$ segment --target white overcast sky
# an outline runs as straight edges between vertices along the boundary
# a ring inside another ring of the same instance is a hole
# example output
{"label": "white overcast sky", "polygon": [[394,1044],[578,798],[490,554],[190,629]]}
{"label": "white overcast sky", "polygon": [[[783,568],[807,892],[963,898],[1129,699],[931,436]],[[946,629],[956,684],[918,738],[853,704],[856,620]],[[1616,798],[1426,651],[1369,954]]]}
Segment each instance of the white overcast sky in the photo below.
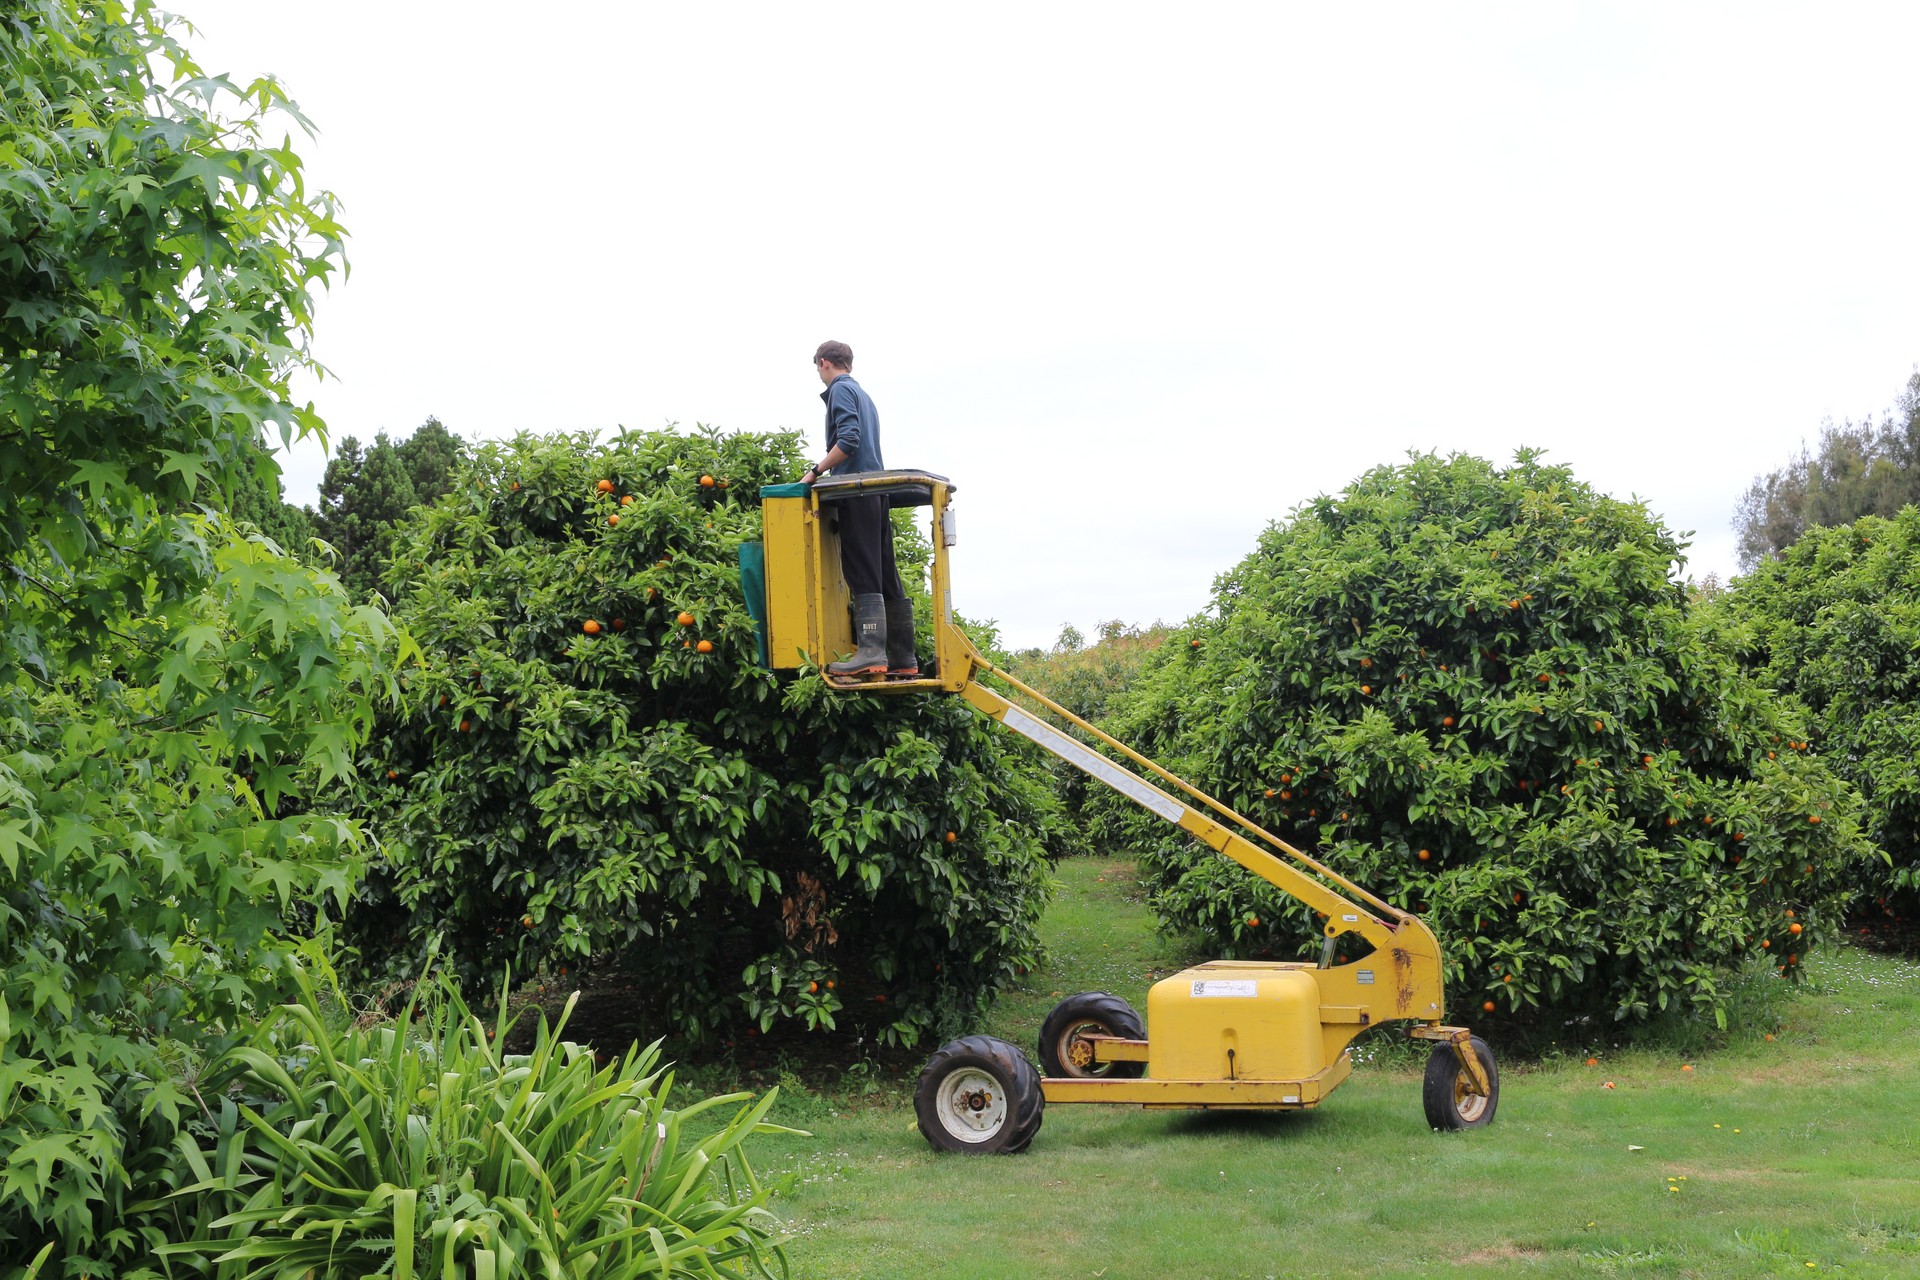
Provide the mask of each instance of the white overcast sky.
{"label": "white overcast sky", "polygon": [[[477,4],[178,0],[206,70],[277,74],[321,131],[300,147],[314,181],[343,198],[353,274],[323,301],[315,350],[335,377],[304,387],[339,437],[408,432],[431,414],[465,437],[671,423],[821,430],[811,351],[824,338],[847,340],[881,413],[887,462],[945,472],[960,486],[954,603],[1016,644],[1050,644],[1063,622],[1182,620],[1274,517],[1410,450],[1467,451],[1504,462],[1527,445],[1695,535],[1689,574],[1733,571],[1732,509],[1744,488],[1832,419],[1880,417],[1920,359],[1920,95],[1913,74],[1920,5],[1452,4]],[[318,452],[288,459],[289,498],[313,502]]]}

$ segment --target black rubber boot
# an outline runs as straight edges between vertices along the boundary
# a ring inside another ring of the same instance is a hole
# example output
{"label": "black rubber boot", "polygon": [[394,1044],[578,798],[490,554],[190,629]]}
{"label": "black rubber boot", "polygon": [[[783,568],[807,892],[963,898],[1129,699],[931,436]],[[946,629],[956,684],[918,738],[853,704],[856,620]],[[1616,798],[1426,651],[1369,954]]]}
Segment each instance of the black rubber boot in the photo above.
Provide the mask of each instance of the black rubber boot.
{"label": "black rubber boot", "polygon": [[836,678],[859,677],[884,677],[888,669],[887,647],[888,625],[886,605],[882,594],[860,594],[853,598],[856,651],[848,660],[828,664],[827,674]]}
{"label": "black rubber boot", "polygon": [[912,602],[904,598],[886,601],[887,636],[887,674],[890,679],[909,679],[918,677],[920,670],[915,648],[915,625]]}

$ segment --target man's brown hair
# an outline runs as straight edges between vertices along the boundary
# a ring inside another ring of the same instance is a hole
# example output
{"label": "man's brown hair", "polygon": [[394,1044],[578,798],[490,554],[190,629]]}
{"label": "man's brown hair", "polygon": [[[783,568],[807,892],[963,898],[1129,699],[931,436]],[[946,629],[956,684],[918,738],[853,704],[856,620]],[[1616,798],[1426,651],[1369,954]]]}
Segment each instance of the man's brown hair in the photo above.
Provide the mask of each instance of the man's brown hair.
{"label": "man's brown hair", "polygon": [[815,354],[815,361],[825,360],[834,367],[850,370],[853,362],[853,353],[850,346],[842,342],[829,340],[820,344]]}

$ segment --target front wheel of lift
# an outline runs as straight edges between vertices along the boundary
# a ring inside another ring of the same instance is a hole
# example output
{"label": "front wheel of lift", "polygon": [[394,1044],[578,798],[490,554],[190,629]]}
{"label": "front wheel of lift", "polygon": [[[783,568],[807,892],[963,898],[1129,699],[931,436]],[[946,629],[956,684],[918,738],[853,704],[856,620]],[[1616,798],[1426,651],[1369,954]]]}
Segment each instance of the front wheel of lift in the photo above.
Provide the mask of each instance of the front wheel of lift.
{"label": "front wheel of lift", "polygon": [[1039,1042],[1040,1065],[1045,1076],[1081,1078],[1134,1078],[1142,1075],[1146,1064],[1138,1062],[1094,1063],[1093,1047],[1085,1038],[1090,1035],[1107,1036],[1136,1040],[1145,1038],[1145,1026],[1136,1010],[1124,999],[1102,992],[1081,992],[1058,1003],[1043,1022]]}
{"label": "front wheel of lift", "polygon": [[1042,1123],[1044,1102],[1039,1076],[1018,1047],[988,1036],[970,1036],[944,1044],[931,1058],[920,1075],[913,1098],[919,1129],[931,1145],[942,1150],[972,1154],[1020,1152],[1029,1145]]}
{"label": "front wheel of lift", "polygon": [[1429,1125],[1438,1130],[1460,1130],[1484,1127],[1493,1120],[1499,1096],[1499,1077],[1494,1055],[1485,1041],[1475,1035],[1469,1039],[1469,1050],[1476,1055],[1488,1079],[1489,1089],[1485,1096],[1474,1093],[1471,1076],[1451,1045],[1441,1044],[1434,1049],[1427,1065],[1423,1087],[1423,1102]]}

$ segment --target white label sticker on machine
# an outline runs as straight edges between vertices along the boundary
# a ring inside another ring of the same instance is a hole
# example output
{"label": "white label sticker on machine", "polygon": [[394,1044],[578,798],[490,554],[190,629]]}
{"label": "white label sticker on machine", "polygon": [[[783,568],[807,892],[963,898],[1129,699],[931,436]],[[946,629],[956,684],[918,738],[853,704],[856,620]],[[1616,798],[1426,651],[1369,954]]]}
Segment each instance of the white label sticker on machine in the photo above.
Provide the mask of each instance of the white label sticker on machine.
{"label": "white label sticker on machine", "polygon": [[1252,980],[1192,980],[1191,985],[1192,998],[1257,998],[1257,983]]}
{"label": "white label sticker on machine", "polygon": [[1359,985],[1370,985],[1375,983],[1375,972],[1371,970],[1362,969],[1356,971],[1356,983]]}

